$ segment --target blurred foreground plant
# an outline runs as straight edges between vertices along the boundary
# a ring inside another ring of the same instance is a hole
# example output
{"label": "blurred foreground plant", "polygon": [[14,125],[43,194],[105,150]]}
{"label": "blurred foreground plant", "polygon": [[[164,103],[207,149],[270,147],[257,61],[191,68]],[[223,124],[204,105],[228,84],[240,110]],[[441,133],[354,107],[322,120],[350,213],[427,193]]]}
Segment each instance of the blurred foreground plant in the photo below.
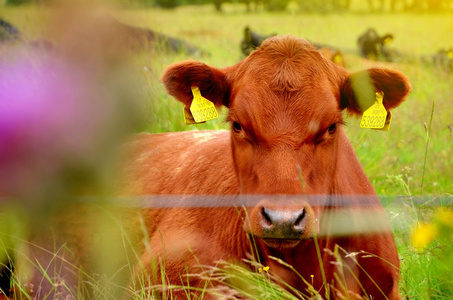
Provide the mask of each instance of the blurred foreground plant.
{"label": "blurred foreground plant", "polygon": [[412,245],[416,250],[421,251],[425,250],[429,245],[435,241],[442,243],[442,249],[445,254],[448,261],[452,263],[451,268],[453,269],[453,248],[452,241],[453,243],[453,212],[451,208],[443,207],[439,207],[434,211],[430,221],[428,222],[419,222],[414,228],[411,235],[411,241]]}
{"label": "blurred foreground plant", "polygon": [[[414,289],[418,293],[420,297],[425,297],[431,299],[450,299],[453,291],[453,284],[451,280],[453,276],[453,210],[448,206],[441,206],[434,209],[428,218],[415,224],[410,235],[410,246],[413,250],[402,253],[403,258],[402,262],[402,266],[405,270],[406,276],[402,285],[405,292],[409,296],[414,296]],[[413,291],[409,295],[408,291]]]}
{"label": "blurred foreground plant", "polygon": [[[50,298],[71,296],[77,298],[86,292],[80,286],[85,278],[91,278],[91,274],[78,267],[87,251],[91,251],[84,262],[94,268],[98,274],[111,280],[128,259],[125,248],[133,244],[125,235],[129,227],[118,221],[115,210],[108,206],[99,206],[99,202],[108,204],[115,191],[115,170],[120,146],[127,136],[142,127],[139,103],[142,96],[126,47],[116,42],[115,35],[104,23],[104,12],[98,7],[82,5],[83,1],[56,8],[49,23],[49,34],[59,42],[51,49],[37,49],[24,44],[12,45],[0,54],[0,273],[5,265],[5,274],[14,271],[15,275],[11,281],[16,293],[27,297]],[[102,263],[99,259],[92,264],[92,257],[100,257],[109,251],[109,260]],[[0,287],[7,294],[6,284],[2,283]],[[79,201],[82,196],[95,201]],[[11,279],[0,276],[0,282]]]}

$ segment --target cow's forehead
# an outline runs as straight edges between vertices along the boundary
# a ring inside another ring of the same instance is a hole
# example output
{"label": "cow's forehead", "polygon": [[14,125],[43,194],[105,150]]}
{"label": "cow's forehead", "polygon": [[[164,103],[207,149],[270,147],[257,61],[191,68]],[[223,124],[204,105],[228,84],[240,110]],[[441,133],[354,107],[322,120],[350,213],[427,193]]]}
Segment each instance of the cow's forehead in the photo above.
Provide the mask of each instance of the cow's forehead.
{"label": "cow's forehead", "polygon": [[310,45],[304,40],[293,38],[281,38],[269,42],[254,53],[238,67],[230,105],[230,117],[256,133],[264,136],[287,135],[309,136],[312,131],[329,125],[341,119],[341,113],[338,102],[339,92],[339,75],[332,63],[325,59]]}
{"label": "cow's forehead", "polygon": [[264,89],[280,92],[291,92],[309,88],[315,88],[320,86],[318,83],[327,79],[334,82],[339,77],[336,66],[331,62],[325,58],[309,43],[302,39],[286,36],[288,37],[278,37],[269,39],[257,50],[241,63],[237,65],[234,81],[241,82],[241,84],[254,84]]}
{"label": "cow's forehead", "polygon": [[341,121],[341,113],[336,96],[329,86],[323,85],[315,89],[303,89],[298,91],[281,93],[275,92],[270,92],[263,89],[257,89],[252,86],[242,87],[237,93],[230,109],[230,119],[234,120],[263,138],[270,138],[283,135],[290,136],[294,136],[294,140],[299,140],[314,133],[318,130],[325,129],[333,123]]}

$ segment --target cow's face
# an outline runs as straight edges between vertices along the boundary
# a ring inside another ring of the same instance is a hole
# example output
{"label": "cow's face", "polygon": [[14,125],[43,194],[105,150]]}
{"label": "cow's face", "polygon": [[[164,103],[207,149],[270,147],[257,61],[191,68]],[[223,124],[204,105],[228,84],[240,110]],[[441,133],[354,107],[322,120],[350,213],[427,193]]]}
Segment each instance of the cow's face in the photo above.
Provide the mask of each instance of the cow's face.
{"label": "cow's face", "polygon": [[[329,76],[339,76],[332,72],[323,73],[323,68],[315,65],[307,66],[287,63],[285,69],[272,66],[276,59],[268,66],[263,62],[254,62],[257,55],[253,55],[239,67],[239,74],[244,69],[250,71],[234,83],[228,118],[231,125],[232,148],[235,167],[239,181],[241,194],[328,194],[336,167],[337,155],[336,146],[340,138],[346,138],[341,133],[342,115],[338,100],[340,94],[338,85],[334,87],[329,80]],[[313,55],[323,63],[328,63],[314,50]],[[294,82],[286,81],[278,76],[287,77],[295,77]],[[316,76],[307,68],[314,68],[319,72]],[[268,69],[275,70],[272,74],[266,75]],[[278,70],[285,74],[278,74]]]}
{"label": "cow's face", "polygon": [[[188,106],[191,102],[190,86],[198,86],[204,96],[219,106],[223,105],[229,108],[228,120],[231,125],[232,155],[241,194],[263,195],[261,202],[247,210],[250,220],[245,229],[268,240],[271,246],[283,246],[274,239],[301,239],[311,237],[317,226],[319,211],[304,202],[304,195],[317,194],[327,195],[335,192],[336,178],[349,170],[340,168],[338,162],[343,143],[348,143],[342,128],[342,110],[346,108],[353,113],[359,114],[374,102],[375,89],[385,92],[384,104],[388,110],[398,105],[409,91],[409,85],[404,75],[397,72],[380,69],[373,69],[352,75],[324,58],[305,40],[287,36],[268,39],[246,59],[234,66],[220,70],[197,62],[183,62],[169,67],[162,78],[169,93]],[[277,201],[267,195],[286,195],[285,201]],[[360,103],[355,96],[357,91],[365,98]]]}

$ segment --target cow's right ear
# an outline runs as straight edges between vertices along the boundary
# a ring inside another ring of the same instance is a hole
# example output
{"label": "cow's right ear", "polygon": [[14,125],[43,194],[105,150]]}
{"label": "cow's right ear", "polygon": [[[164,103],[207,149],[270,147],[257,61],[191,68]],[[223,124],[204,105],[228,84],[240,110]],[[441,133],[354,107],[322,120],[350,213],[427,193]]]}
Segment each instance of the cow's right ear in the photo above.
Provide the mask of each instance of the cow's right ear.
{"label": "cow's right ear", "polygon": [[166,88],[167,92],[181,102],[187,107],[189,107],[193,99],[191,87],[199,87],[202,96],[214,103],[214,105],[218,107],[222,105],[229,107],[229,94],[230,89],[226,79],[225,72],[219,69],[211,67],[203,63],[194,61],[184,61],[169,66],[164,72],[161,79]]}

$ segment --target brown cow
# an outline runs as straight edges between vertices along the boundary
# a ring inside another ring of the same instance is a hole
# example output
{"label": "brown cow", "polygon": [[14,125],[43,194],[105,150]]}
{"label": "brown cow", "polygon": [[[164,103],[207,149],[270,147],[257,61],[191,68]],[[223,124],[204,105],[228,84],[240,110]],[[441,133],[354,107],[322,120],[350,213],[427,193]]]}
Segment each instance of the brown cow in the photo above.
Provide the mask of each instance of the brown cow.
{"label": "brown cow", "polygon": [[[150,275],[143,284],[152,285],[161,283],[160,267],[165,267],[165,284],[180,285],[203,288],[206,283],[193,276],[186,278],[186,273],[195,274],[221,260],[239,262],[251,254],[250,238],[255,242],[257,255],[263,265],[270,266],[270,271],[296,289],[307,295],[307,286],[295,270],[323,296],[329,294],[331,298],[367,296],[372,299],[398,299],[399,261],[391,231],[386,221],[382,221],[385,214],[343,130],[342,109],[358,115],[371,104],[359,102],[356,93],[373,102],[375,90],[384,91],[384,106],[389,110],[399,105],[410,90],[408,79],[399,72],[376,68],[352,74],[324,58],[308,41],[290,36],[270,38],[248,57],[234,66],[218,69],[199,62],[187,61],[171,65],[164,73],[162,79],[169,93],[188,107],[192,100],[191,87],[198,86],[202,94],[216,105],[229,107],[228,121],[231,125],[231,131],[202,131],[141,135],[130,144],[127,168],[126,188],[131,195],[239,195],[239,199],[253,198],[255,203],[247,202],[244,210],[233,207],[212,207],[216,196],[194,207],[178,207],[154,209],[149,212],[149,250],[141,257],[143,265]],[[346,256],[340,251],[344,261],[343,269],[332,255],[336,244],[353,255]],[[293,266],[294,270],[269,257],[277,258]],[[308,195],[317,195],[318,202],[310,202]],[[341,225],[347,225],[356,231],[342,230]],[[180,291],[177,298],[187,298],[185,291]],[[358,217],[360,211],[365,219]]]}

